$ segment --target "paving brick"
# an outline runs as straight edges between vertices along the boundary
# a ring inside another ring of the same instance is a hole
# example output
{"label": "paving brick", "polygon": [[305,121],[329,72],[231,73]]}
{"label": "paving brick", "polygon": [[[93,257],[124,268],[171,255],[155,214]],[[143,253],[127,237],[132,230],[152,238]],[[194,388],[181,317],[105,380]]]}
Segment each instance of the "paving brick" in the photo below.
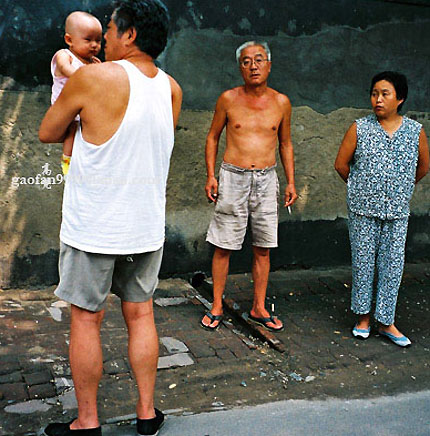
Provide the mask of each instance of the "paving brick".
{"label": "paving brick", "polygon": [[[14,357],[6,356],[2,356],[1,359],[0,371],[0,375],[2,375],[9,374],[13,372],[18,371],[21,369],[21,365],[17,358],[13,356]],[[10,357],[9,359],[7,358]]]}
{"label": "paving brick", "polygon": [[[18,414],[22,416],[23,414],[27,415],[32,414],[39,412],[47,412],[51,407],[50,405],[46,404],[40,400],[31,400],[20,403],[10,405],[5,408],[5,412],[11,413]],[[23,430],[21,425],[20,430],[21,431]]]}
{"label": "paving brick", "polygon": [[171,355],[160,357],[158,363],[158,369],[163,369],[176,367],[180,367],[192,365],[195,363],[191,357],[189,353],[179,353]]}
{"label": "paving brick", "polygon": [[223,349],[227,349],[228,347],[228,341],[224,339],[209,339],[208,342],[209,346],[215,350]]}
{"label": "paving brick", "polygon": [[20,372],[18,371],[11,373],[0,376],[0,384],[22,382],[22,376]]}
{"label": "paving brick", "polygon": [[9,384],[4,384],[0,385],[0,391],[3,395],[6,400],[10,400],[19,401],[25,400],[29,398],[27,389],[25,383],[13,383]]}
{"label": "paving brick", "polygon": [[220,358],[217,356],[216,355],[209,357],[205,357],[197,358],[196,361],[197,364],[202,366],[203,367],[208,368],[210,367],[219,365],[221,362]]}
{"label": "paving brick", "polygon": [[26,374],[41,373],[46,371],[47,369],[47,364],[41,361],[36,361],[30,360],[29,355],[24,352],[18,357],[22,372]]}
{"label": "paving brick", "polygon": [[216,355],[222,360],[229,360],[236,359],[236,357],[230,350],[226,349],[217,349],[216,351]]}
{"label": "paving brick", "polygon": [[66,392],[62,395],[61,394],[58,398],[62,405],[64,411],[65,410],[72,410],[77,408],[77,402],[75,393],[74,389],[70,391]]}
{"label": "paving brick", "polygon": [[252,354],[252,351],[241,341],[231,341],[228,345],[229,350],[238,358],[242,358],[248,356]]}
{"label": "paving brick", "polygon": [[171,337],[162,337],[161,336],[160,341],[164,346],[169,354],[182,352],[183,353],[189,352],[188,351],[188,347],[181,341],[175,338]]}
{"label": "paving brick", "polygon": [[24,374],[24,379],[26,383],[30,386],[42,384],[50,382],[53,378],[53,377],[50,371],[45,370],[45,371],[40,372],[36,372],[29,374]]}
{"label": "paving brick", "polygon": [[52,383],[47,383],[43,384],[40,384],[28,387],[28,391],[30,399],[35,399],[40,398],[38,399],[50,398],[56,396],[56,392],[55,387]]}
{"label": "paving brick", "polygon": [[187,345],[194,357],[198,358],[203,357],[207,357],[214,356],[215,354],[215,350],[202,340],[198,341],[187,341],[186,345]]}

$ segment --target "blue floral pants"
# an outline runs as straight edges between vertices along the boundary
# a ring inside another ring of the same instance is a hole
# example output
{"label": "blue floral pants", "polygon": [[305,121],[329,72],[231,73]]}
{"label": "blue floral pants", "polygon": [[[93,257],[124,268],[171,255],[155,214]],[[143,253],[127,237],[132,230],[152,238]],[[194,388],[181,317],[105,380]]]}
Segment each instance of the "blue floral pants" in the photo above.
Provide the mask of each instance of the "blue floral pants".
{"label": "blue floral pants", "polygon": [[384,220],[374,217],[368,217],[356,214],[350,211],[348,224],[351,248],[352,264],[352,291],[351,310],[357,314],[365,314],[370,313],[373,293],[373,285],[376,267],[377,273],[377,285],[375,319],[385,325],[389,325],[394,323],[396,303],[404,266],[405,247],[408,222],[408,217],[390,220]]}

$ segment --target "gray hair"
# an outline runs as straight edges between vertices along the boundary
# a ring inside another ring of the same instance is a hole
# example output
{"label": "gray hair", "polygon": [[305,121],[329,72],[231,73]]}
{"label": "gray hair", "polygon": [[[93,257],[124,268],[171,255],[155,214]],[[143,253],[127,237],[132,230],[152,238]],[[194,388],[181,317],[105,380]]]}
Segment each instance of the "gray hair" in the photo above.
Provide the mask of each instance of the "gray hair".
{"label": "gray hair", "polygon": [[238,47],[236,51],[236,60],[239,64],[240,57],[243,50],[248,47],[253,46],[259,46],[263,47],[267,54],[267,58],[270,62],[271,60],[271,52],[267,42],[263,41],[247,41]]}

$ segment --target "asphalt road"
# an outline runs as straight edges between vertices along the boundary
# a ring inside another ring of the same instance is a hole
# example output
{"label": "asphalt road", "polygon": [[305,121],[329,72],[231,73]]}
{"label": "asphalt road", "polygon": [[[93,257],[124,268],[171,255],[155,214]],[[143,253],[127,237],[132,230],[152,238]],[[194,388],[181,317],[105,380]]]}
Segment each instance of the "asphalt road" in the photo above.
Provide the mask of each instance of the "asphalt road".
{"label": "asphalt road", "polygon": [[[400,395],[393,397],[383,397],[370,399],[348,400],[333,399],[324,401],[290,400],[250,407],[232,409],[232,410],[178,417],[174,416],[168,417],[159,435],[164,436],[272,436],[278,435],[289,436],[430,436],[430,390],[417,393]],[[103,435],[108,436],[135,436],[134,426],[118,427],[103,427]]]}

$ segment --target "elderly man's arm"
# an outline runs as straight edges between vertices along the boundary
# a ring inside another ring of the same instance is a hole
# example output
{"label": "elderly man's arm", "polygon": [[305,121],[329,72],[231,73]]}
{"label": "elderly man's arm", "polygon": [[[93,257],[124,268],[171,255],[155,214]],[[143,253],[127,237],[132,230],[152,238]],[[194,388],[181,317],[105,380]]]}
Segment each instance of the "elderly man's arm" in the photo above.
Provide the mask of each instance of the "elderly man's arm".
{"label": "elderly man's arm", "polygon": [[82,96],[85,95],[87,88],[91,85],[84,68],[81,68],[68,80],[60,95],[54,104],[47,111],[39,129],[39,138],[41,142],[50,143],[58,143],[63,142],[68,127],[82,108],[83,100]]}
{"label": "elderly man's arm", "polygon": [[345,135],[342,142],[337,155],[335,163],[335,168],[338,173],[343,180],[347,182],[350,170],[350,163],[352,160],[356,149],[357,143],[357,128],[356,123],[353,123],[348,130]]}
{"label": "elderly man's arm", "polygon": [[291,113],[292,111],[291,104],[287,96],[282,94],[278,97],[283,108],[283,117],[280,125],[278,134],[280,158],[283,166],[287,182],[287,185],[285,191],[284,206],[287,207],[293,204],[296,200],[298,198],[295,187],[295,179],[294,152],[291,137]]}
{"label": "elderly man's arm", "polygon": [[417,168],[416,173],[416,184],[428,173],[429,169],[429,147],[427,137],[425,132],[422,127],[420,134],[419,143],[419,152]]}
{"label": "elderly man's arm", "polygon": [[220,136],[227,122],[227,113],[226,108],[227,100],[226,91],[220,96],[217,102],[214,115],[210,129],[207,136],[205,150],[205,156],[207,172],[207,179],[205,187],[206,195],[209,200],[216,202],[218,191],[218,183],[215,177],[215,166]]}

